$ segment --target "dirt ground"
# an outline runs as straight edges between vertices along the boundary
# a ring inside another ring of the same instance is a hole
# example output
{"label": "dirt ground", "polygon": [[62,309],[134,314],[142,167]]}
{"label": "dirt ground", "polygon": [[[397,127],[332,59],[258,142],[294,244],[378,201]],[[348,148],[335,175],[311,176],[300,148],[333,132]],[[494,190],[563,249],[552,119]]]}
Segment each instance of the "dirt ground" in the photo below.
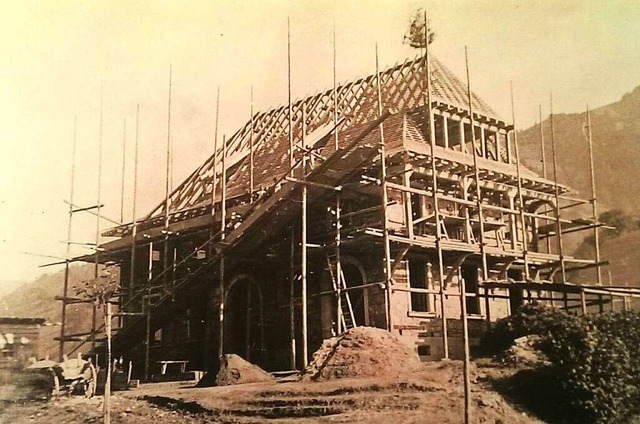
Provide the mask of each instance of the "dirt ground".
{"label": "dirt ground", "polygon": [[[463,415],[463,400],[461,363],[452,361],[424,364],[417,371],[397,377],[345,379],[318,382],[308,381],[260,383],[223,387],[195,388],[193,384],[177,383],[144,384],[136,389],[114,393],[112,400],[112,423],[139,423],[143,424],[184,423],[265,423],[269,422],[312,423],[368,423],[378,422],[399,423],[461,423]],[[84,424],[101,422],[102,398],[65,397],[48,401],[16,401],[0,404],[0,423],[51,423]],[[475,371],[472,387],[473,423],[537,423],[541,422],[516,409],[490,388],[490,384],[483,378],[484,370]]]}

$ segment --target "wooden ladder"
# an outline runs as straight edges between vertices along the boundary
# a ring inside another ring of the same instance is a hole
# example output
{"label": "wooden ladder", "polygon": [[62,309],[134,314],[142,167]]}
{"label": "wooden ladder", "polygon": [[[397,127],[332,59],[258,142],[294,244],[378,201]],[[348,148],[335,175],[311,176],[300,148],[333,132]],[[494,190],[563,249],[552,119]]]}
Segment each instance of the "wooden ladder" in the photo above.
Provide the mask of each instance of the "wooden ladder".
{"label": "wooden ladder", "polygon": [[352,303],[348,291],[344,291],[347,287],[344,273],[340,269],[340,274],[337,279],[334,270],[334,264],[331,258],[335,259],[335,255],[330,256],[328,253],[326,256],[328,269],[330,273],[334,291],[336,292],[336,296],[338,296],[338,290],[340,289],[340,319],[343,331],[345,331],[358,326],[354,316]]}

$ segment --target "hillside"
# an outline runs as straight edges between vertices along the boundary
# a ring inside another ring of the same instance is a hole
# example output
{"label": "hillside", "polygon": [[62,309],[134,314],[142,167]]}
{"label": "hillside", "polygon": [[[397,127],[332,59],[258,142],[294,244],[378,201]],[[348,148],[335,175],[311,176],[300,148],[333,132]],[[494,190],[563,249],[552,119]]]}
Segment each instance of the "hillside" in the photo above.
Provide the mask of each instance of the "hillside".
{"label": "hillside", "polygon": [[[621,286],[631,286],[640,287],[640,229],[633,229],[630,231],[626,231],[619,235],[609,235],[602,237],[600,245],[602,258],[610,262],[609,266],[602,269],[603,284],[608,285],[610,280],[612,285]],[[596,277],[595,270],[587,270],[577,273],[575,281],[595,283]],[[586,241],[578,250],[576,254],[586,258],[594,258],[593,245]]]}
{"label": "hillside", "polygon": [[[640,207],[636,200],[640,194],[640,169],[637,165],[640,161],[640,121],[639,117],[640,103],[640,86],[629,93],[624,95],[620,101],[592,110],[591,115],[597,194],[601,210],[612,209],[621,209],[634,214],[640,213]],[[557,147],[558,179],[576,190],[583,198],[589,198],[591,193],[590,184],[588,145],[584,130],[586,122],[586,112],[570,114],[558,114],[554,116],[555,139]],[[519,143],[524,163],[533,170],[542,173],[540,146],[540,126],[536,125],[519,133]],[[548,175],[552,178],[550,123],[548,118],[543,122]]]}
{"label": "hillside", "polygon": [[[33,282],[24,284],[7,295],[0,298],[0,316],[25,317],[35,317],[44,318],[48,321],[41,333],[42,344],[41,349],[43,354],[47,353],[54,358],[58,356],[58,343],[52,339],[60,334],[61,310],[61,303],[55,300],[55,296],[61,296],[63,291],[64,275],[64,268],[56,272],[44,274]],[[81,304],[74,304],[67,307],[68,321],[67,325],[68,333],[82,332],[88,330],[91,325],[92,309],[91,305]],[[75,265],[70,268],[70,295],[73,295],[73,286],[94,277],[93,265],[84,265]]]}

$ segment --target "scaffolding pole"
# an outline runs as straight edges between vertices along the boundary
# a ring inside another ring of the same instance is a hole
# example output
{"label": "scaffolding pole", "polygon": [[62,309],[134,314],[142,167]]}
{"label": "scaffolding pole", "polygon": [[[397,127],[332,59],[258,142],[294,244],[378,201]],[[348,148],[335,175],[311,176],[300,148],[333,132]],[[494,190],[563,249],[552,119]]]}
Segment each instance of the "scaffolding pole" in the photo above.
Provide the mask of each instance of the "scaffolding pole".
{"label": "scaffolding pole", "polygon": [[151,327],[150,323],[151,317],[151,312],[150,310],[151,306],[149,297],[150,293],[149,287],[153,277],[153,248],[154,244],[152,240],[149,244],[148,257],[147,282],[145,289],[146,295],[143,299],[143,309],[145,320],[145,330],[144,363],[144,380],[148,382],[150,379],[150,359]]}
{"label": "scaffolding pole", "polygon": [[70,269],[70,263],[69,259],[71,246],[72,224],[74,209],[72,205],[74,201],[75,164],[76,154],[77,130],[77,117],[75,115],[74,117],[72,147],[71,164],[70,189],[69,209],[68,214],[67,239],[65,266],[64,276],[62,305],[61,316],[61,323],[59,347],[59,357],[61,362],[63,360],[66,325],[66,308],[67,304]]}
{"label": "scaffolding pole", "polygon": [[250,116],[251,114],[250,123],[250,137],[249,139],[250,155],[250,202],[253,202],[254,186],[254,131],[254,106],[253,85],[251,85],[250,94]]}
{"label": "scaffolding pole", "polygon": [[[387,210],[388,200],[387,185],[386,162],[386,154],[384,134],[383,121],[379,123],[380,141],[380,160],[381,176],[382,208],[383,234],[385,273],[385,307],[387,318],[387,330],[392,331],[391,312],[391,294],[392,272],[389,234],[388,223],[388,214]],[[379,69],[378,47],[376,43],[375,50],[376,79],[378,106],[378,117],[382,117],[382,104],[381,77]]]}
{"label": "scaffolding pole", "polygon": [[464,423],[469,424],[472,418],[471,397],[470,372],[470,359],[469,336],[467,316],[466,289],[466,283],[459,270],[460,301],[462,326],[463,334],[463,358],[464,402]]}
{"label": "scaffolding pole", "polygon": [[[168,96],[167,123],[166,166],[166,174],[164,216],[164,231],[163,256],[163,268],[167,268],[169,260],[169,247],[170,201],[171,179],[172,166],[171,151],[171,105],[172,83],[172,66],[170,65],[169,79]],[[163,278],[164,290],[170,290],[172,297],[174,294],[173,287],[169,287],[169,274],[165,272]]]}
{"label": "scaffolding pole", "polygon": [[[475,139],[474,122],[472,100],[472,94],[470,84],[470,77],[468,55],[467,46],[465,46],[465,58],[467,82],[467,91],[471,133],[472,137],[471,144],[472,142],[473,160],[474,176],[476,192],[476,205],[478,210],[479,228],[480,232],[479,243],[482,265],[483,280],[488,280],[487,256],[485,246],[484,221],[481,192],[479,171],[477,154],[475,146]],[[507,139],[507,146],[508,144],[508,137]]]}
{"label": "scaffolding pole", "polygon": [[[596,196],[595,170],[594,163],[593,145],[592,134],[591,115],[589,107],[587,106],[586,114],[587,116],[587,137],[589,153],[590,165],[591,198],[592,210],[592,214],[594,222],[598,222],[598,212]],[[599,231],[598,226],[594,226],[594,238],[596,262],[601,262],[600,258]],[[602,277],[600,267],[596,267],[597,273],[597,284],[602,286]]]}
{"label": "scaffolding pole", "polygon": [[[100,117],[99,126],[98,169],[97,194],[96,222],[95,245],[96,249],[94,259],[94,278],[97,282],[99,267],[99,251],[98,249],[100,238],[101,202],[102,165],[103,135],[103,89],[101,86],[100,99]],[[96,346],[97,311],[97,307],[94,302],[92,309],[92,326],[91,341],[92,351],[94,351]]]}
{"label": "scaffolding pole", "polygon": [[[291,40],[290,17],[287,17],[287,88],[288,104],[287,108],[288,128],[289,153],[290,165],[290,177],[295,177],[294,168],[295,162],[294,155],[293,132],[292,92],[291,87]],[[295,244],[295,227],[291,227],[291,246],[290,269],[290,315],[291,359],[292,368],[297,369],[296,356],[295,316],[295,271],[294,266]]]}
{"label": "scaffolding pole", "polygon": [[121,180],[121,192],[120,213],[120,221],[124,223],[124,204],[125,182],[126,160],[126,118],[124,118],[123,121],[122,149],[122,157]]}
{"label": "scaffolding pole", "polygon": [[513,87],[513,83],[511,80],[510,87],[510,92],[512,113],[513,135],[514,150],[516,162],[517,184],[517,191],[519,206],[519,212],[521,227],[523,255],[525,270],[525,279],[530,280],[530,275],[528,255],[528,238],[525,215],[525,205],[522,190],[521,167],[515,117],[515,107]]}
{"label": "scaffolding pole", "polygon": [[137,210],[136,212],[137,201],[138,165],[139,141],[139,103],[136,108],[136,123],[135,136],[134,159],[133,193],[132,198],[132,230],[131,245],[130,268],[129,293],[129,297],[131,300],[134,296],[135,275],[136,263],[136,248],[137,226]]}
{"label": "scaffolding pole", "polygon": [[289,299],[290,327],[290,365],[292,370],[297,369],[296,358],[296,349],[295,326],[295,274],[294,269],[295,247],[295,228],[291,227],[290,254],[290,273],[289,277],[290,287]]}
{"label": "scaffolding pole", "polygon": [[216,103],[216,115],[215,119],[213,159],[212,170],[212,177],[211,181],[212,185],[211,192],[211,214],[212,222],[210,234],[210,238],[214,236],[215,232],[215,208],[216,198],[217,176],[217,162],[218,140],[218,128],[219,116],[220,94],[220,88],[219,84],[217,88]]}
{"label": "scaffolding pole", "polygon": [[294,178],[294,166],[295,162],[294,157],[293,132],[292,100],[291,81],[291,43],[290,20],[288,16],[287,21],[287,79],[288,101],[288,129],[289,147],[290,169],[290,176]]}
{"label": "scaffolding pole", "polygon": [[[557,165],[557,154],[554,131],[553,96],[550,94],[550,124],[552,148],[552,155],[554,178],[555,215],[556,215],[558,251],[562,275],[562,282],[566,284],[566,270],[563,253],[562,232],[560,210],[559,188],[558,184]],[[565,308],[566,306],[566,294],[564,297]]]}
{"label": "scaffolding pole", "polygon": [[[219,332],[218,357],[220,360],[224,354],[224,321],[225,299],[225,257],[224,252],[221,252],[219,266],[219,288],[220,294],[219,317]],[[222,243],[225,240],[226,236],[226,197],[227,173],[226,167],[227,145],[225,135],[222,136],[222,166],[221,189],[222,198],[221,199],[221,220],[220,239]]]}
{"label": "scaffolding pole", "polygon": [[[342,273],[341,254],[341,194],[338,190],[336,193],[336,203],[335,218],[336,222],[335,245],[336,264],[337,286],[337,334],[341,334],[343,330],[342,325],[342,308],[341,277]],[[338,124],[338,108],[337,85],[337,74],[336,70],[337,66],[336,55],[336,27],[334,20],[333,25],[333,103],[334,137],[335,149],[337,153],[339,147]]]}
{"label": "scaffolding pole", "polygon": [[442,319],[443,351],[445,360],[449,358],[448,345],[448,333],[446,316],[445,311],[445,285],[443,257],[441,220],[438,197],[438,193],[437,170],[435,160],[435,150],[436,146],[434,117],[431,99],[432,84],[430,68],[430,60],[427,17],[425,12],[425,32],[424,36],[425,42],[425,70],[427,87],[426,92],[426,99],[429,122],[429,136],[431,151],[432,190],[433,192],[434,212],[436,225],[436,239],[435,243],[438,256],[439,286],[439,296]]}
{"label": "scaffolding pole", "polygon": [[[307,240],[308,236],[307,231],[307,216],[308,212],[307,197],[307,184],[302,184],[301,215],[301,286],[302,308],[302,328],[303,344],[302,349],[303,363],[303,367],[307,367],[308,359],[308,319],[307,315],[308,311],[307,286]],[[302,101],[302,133],[301,137],[302,151],[302,172],[301,179],[306,182],[307,153],[306,152],[306,103]]]}

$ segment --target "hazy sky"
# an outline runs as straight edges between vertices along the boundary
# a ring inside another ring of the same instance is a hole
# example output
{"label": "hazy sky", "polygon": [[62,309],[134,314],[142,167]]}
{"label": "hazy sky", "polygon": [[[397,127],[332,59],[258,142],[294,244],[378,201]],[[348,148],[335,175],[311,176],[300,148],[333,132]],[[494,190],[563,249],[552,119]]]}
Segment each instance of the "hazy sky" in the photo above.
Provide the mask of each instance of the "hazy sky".
{"label": "hazy sky", "polygon": [[[256,111],[286,102],[286,20],[291,17],[293,91],[295,98],[332,86],[332,26],[335,21],[337,37],[337,70],[339,82],[374,71],[374,44],[379,43],[381,65],[388,66],[417,53],[401,43],[413,10],[425,6],[436,32],[435,54],[458,75],[463,76],[465,44],[469,47],[473,88],[505,118],[510,118],[509,81],[514,80],[519,126],[533,124],[539,102],[546,105],[550,90],[554,93],[556,112],[573,112],[613,102],[640,83],[640,4],[636,1],[541,0],[537,1],[407,1],[399,0],[321,1],[317,0],[205,1],[112,0],[108,1],[0,0],[0,144],[0,281],[31,278],[54,268],[37,268],[50,260],[20,252],[64,256],[68,207],[62,202],[69,197],[70,163],[74,115],[77,119],[76,204],[88,205],[96,203],[100,97],[101,85],[104,91],[103,146],[103,200],[106,214],[119,220],[123,123],[126,118],[127,154],[125,220],[131,220],[132,159],[136,104],[140,104],[139,213],[145,213],[163,197],[169,66],[173,65],[173,88],[171,137],[175,148],[175,185],[210,154],[213,142],[216,86],[221,85],[220,133],[231,135],[248,116],[250,85],[254,86]],[[94,240],[95,218],[76,214],[72,239],[81,243]],[[73,254],[89,252],[75,247]]]}

